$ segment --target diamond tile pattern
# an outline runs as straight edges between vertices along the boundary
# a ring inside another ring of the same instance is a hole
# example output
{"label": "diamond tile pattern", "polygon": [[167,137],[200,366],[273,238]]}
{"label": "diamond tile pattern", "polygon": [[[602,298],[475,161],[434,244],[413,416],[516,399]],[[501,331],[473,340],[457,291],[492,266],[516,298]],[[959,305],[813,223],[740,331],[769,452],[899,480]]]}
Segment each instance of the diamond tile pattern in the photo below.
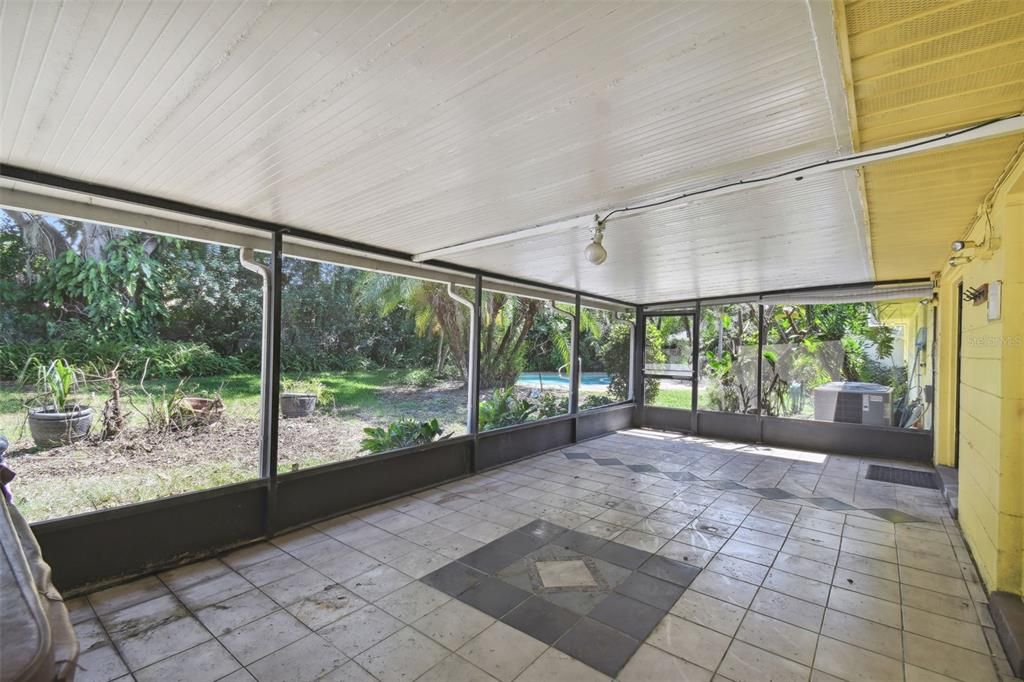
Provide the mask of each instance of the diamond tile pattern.
{"label": "diamond tile pattern", "polygon": [[[581,532],[532,522],[425,576],[422,581],[431,586],[455,584],[453,597],[614,677],[627,660],[701,570],[693,566]],[[462,592],[457,586],[476,577],[472,571],[493,563],[488,575]],[[545,545],[539,536],[553,536]],[[488,561],[497,554],[502,561]]]}
{"label": "diamond tile pattern", "polygon": [[[357,680],[552,682],[563,680],[829,680],[950,679],[992,682],[1014,679],[988,613],[986,595],[960,533],[938,491],[866,480],[863,474],[878,460],[780,450],[648,431],[627,431],[588,441],[586,446],[542,455],[304,528],[227,554],[73,600],[68,604],[82,648],[80,676],[86,680]],[[581,561],[595,584],[545,587],[536,563]]]}

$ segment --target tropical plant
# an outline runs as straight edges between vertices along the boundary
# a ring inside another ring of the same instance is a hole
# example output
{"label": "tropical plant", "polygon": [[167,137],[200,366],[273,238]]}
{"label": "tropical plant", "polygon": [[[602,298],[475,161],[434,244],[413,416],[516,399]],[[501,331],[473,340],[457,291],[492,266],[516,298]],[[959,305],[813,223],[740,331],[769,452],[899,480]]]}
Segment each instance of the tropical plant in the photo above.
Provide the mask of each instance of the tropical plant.
{"label": "tropical plant", "polygon": [[588,394],[581,402],[580,408],[584,410],[613,404],[620,402],[608,395],[602,394]]}
{"label": "tropical plant", "polygon": [[[609,329],[601,346],[599,356],[610,378],[609,393],[617,403],[629,399],[629,383],[632,342],[632,324],[620,323]],[[661,348],[662,336],[660,329],[650,321],[647,327],[646,362],[656,363],[665,361],[665,355]],[[659,379],[646,377],[644,385],[645,400],[650,403],[655,399],[660,389]]]}
{"label": "tropical plant", "polygon": [[568,413],[569,403],[568,397],[563,396],[550,392],[543,392],[538,398],[536,404],[536,413],[539,418],[543,419],[563,415]]}
{"label": "tropical plant", "polygon": [[284,379],[281,384],[281,388],[282,392],[315,396],[319,403],[327,396],[328,390],[326,385],[318,379],[302,379]]}
{"label": "tropical plant", "polygon": [[43,399],[47,406],[52,406],[55,412],[67,412],[69,407],[74,409],[73,396],[79,385],[80,372],[66,361],[62,359],[56,359],[47,365],[36,361],[38,373],[37,386],[39,393],[39,398]]}
{"label": "tropical plant", "polygon": [[437,419],[421,422],[406,418],[392,423],[385,427],[368,427],[363,430],[366,435],[361,441],[361,448],[365,451],[372,453],[377,453],[429,443],[439,439],[448,438],[450,434],[445,435]]}
{"label": "tropical plant", "polygon": [[534,415],[536,408],[528,399],[516,397],[514,386],[513,387],[499,388],[494,390],[491,397],[479,403],[479,426],[481,430],[489,430],[526,422]]}

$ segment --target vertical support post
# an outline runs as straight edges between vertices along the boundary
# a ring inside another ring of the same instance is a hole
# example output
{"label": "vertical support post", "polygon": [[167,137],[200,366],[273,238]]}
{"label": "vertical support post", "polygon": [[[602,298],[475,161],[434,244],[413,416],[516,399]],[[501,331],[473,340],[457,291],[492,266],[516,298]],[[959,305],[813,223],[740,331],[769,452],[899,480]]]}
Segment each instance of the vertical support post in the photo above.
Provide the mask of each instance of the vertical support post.
{"label": "vertical support post", "polygon": [[[480,377],[480,337],[482,318],[481,314],[482,304],[482,278],[478,273],[475,277],[473,306],[471,312],[469,366],[469,433],[475,437],[479,431],[479,399]],[[473,470],[476,471],[475,440],[474,441],[474,455]]]}
{"label": "vertical support post", "polygon": [[273,234],[272,248],[270,256],[269,279],[265,291],[265,315],[270,317],[264,321],[264,346],[261,385],[261,424],[260,475],[268,481],[266,518],[264,526],[268,535],[273,534],[276,508],[280,387],[282,310],[281,306],[283,233],[279,231]]}
{"label": "vertical support post", "polygon": [[577,292],[575,296],[574,309],[574,315],[571,322],[571,339],[570,350],[571,378],[569,409],[569,413],[574,415],[579,412],[579,400],[581,377],[581,359],[579,350],[580,344],[581,297]]}
{"label": "vertical support post", "polygon": [[698,421],[700,358],[700,328],[702,312],[699,300],[695,306],[692,328],[692,350],[691,373],[691,431],[696,434],[699,428]]}
{"label": "vertical support post", "polygon": [[635,311],[635,320],[630,362],[631,366],[630,397],[641,408],[644,404],[644,372],[646,320],[641,306],[636,306]]}
{"label": "vertical support post", "polygon": [[758,420],[759,442],[763,442],[763,401],[762,397],[763,379],[763,367],[764,335],[764,304],[758,304],[757,346],[756,383],[756,409]]}

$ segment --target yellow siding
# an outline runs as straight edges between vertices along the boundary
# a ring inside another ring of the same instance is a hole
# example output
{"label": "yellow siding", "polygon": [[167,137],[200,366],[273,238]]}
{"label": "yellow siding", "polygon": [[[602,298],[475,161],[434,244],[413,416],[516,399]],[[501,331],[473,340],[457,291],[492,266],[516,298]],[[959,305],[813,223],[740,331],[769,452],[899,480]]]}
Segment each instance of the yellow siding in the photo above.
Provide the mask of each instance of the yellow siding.
{"label": "yellow siding", "polygon": [[[1024,110],[1024,3],[1019,0],[847,0],[836,4],[841,47],[847,61],[848,86],[859,148],[867,149],[956,129]],[[863,174],[876,279],[881,280],[928,276],[941,267],[951,241],[962,237],[980,203],[1024,137],[1010,136],[865,168]]]}
{"label": "yellow siding", "polygon": [[[953,402],[955,394],[955,326],[956,286],[962,280],[967,288],[1002,280],[1001,318],[990,322],[986,305],[964,304],[960,431],[960,523],[987,588],[1024,593],[1024,398],[1024,179],[1024,164],[1018,163],[1011,177],[994,197],[990,212],[994,233],[988,237],[993,248],[972,249],[970,263],[942,271],[939,300],[940,328],[940,376],[936,460],[941,463],[952,464]],[[978,221],[970,238],[979,242],[986,238],[986,221]]]}

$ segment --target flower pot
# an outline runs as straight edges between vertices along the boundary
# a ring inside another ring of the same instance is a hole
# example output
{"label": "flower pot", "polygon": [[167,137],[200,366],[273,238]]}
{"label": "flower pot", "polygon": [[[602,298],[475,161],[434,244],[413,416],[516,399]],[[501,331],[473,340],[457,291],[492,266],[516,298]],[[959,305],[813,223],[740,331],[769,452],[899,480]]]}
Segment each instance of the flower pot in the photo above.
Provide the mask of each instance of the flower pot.
{"label": "flower pot", "polygon": [[224,409],[223,402],[219,399],[186,396],[179,401],[179,413],[177,417],[178,426],[182,428],[197,425],[208,425],[219,421],[223,415]]}
{"label": "flower pot", "polygon": [[280,397],[280,407],[281,415],[286,418],[307,417],[313,414],[316,406],[317,398],[315,394],[292,393],[283,393]]}
{"label": "flower pot", "polygon": [[30,411],[28,418],[30,430],[33,440],[38,447],[45,448],[51,448],[69,444],[87,437],[92,421],[92,412],[90,407],[74,405],[68,412],[58,412],[54,406]]}

